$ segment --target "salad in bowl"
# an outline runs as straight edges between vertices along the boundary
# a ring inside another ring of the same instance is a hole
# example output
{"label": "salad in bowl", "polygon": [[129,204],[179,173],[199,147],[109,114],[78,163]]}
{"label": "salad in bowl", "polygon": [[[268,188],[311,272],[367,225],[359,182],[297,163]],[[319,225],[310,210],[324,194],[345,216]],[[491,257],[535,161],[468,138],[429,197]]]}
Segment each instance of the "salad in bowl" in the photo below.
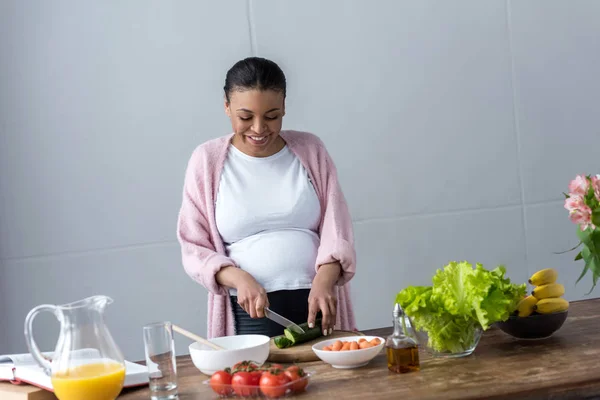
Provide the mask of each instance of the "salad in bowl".
{"label": "salad in bowl", "polygon": [[474,269],[467,261],[451,262],[437,271],[433,277],[431,286],[408,286],[397,294],[396,301],[402,308],[409,321],[413,335],[421,346],[435,356],[452,357],[468,356],[474,351],[484,331],[496,322],[507,320],[514,311],[526,292],[526,284],[514,285],[506,275],[506,268],[502,265],[490,271],[484,268],[482,264],[477,263]]}

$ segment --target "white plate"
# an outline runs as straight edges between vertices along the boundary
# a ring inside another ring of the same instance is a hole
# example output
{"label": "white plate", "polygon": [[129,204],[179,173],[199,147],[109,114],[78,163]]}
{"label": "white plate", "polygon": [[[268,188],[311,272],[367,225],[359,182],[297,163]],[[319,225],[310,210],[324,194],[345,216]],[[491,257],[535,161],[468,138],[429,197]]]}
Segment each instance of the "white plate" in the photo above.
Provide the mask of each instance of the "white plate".
{"label": "white plate", "polygon": [[[380,337],[372,336],[352,336],[335,339],[325,340],[312,346],[312,350],[321,360],[335,368],[343,369],[358,368],[366,365],[381,352],[385,344],[385,339]],[[374,347],[364,349],[344,351],[326,351],[322,350],[325,346],[330,346],[338,340],[345,341],[357,341],[360,339],[365,339],[369,341],[377,337],[380,341],[380,344]]]}

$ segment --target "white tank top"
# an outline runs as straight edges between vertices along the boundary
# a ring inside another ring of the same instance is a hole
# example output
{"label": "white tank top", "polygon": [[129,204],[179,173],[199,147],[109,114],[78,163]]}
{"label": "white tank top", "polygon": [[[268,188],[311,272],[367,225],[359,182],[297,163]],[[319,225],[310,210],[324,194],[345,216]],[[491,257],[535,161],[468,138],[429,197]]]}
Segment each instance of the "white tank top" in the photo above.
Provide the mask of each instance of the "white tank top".
{"label": "white tank top", "polygon": [[[250,156],[230,145],[220,180],[215,209],[216,224],[229,256],[239,267],[252,275],[268,291],[302,289],[310,288],[315,274],[315,263],[320,240],[317,233],[321,214],[320,203],[306,171],[298,159],[287,146],[272,156],[261,158]],[[231,289],[230,294],[235,295],[236,291]]]}

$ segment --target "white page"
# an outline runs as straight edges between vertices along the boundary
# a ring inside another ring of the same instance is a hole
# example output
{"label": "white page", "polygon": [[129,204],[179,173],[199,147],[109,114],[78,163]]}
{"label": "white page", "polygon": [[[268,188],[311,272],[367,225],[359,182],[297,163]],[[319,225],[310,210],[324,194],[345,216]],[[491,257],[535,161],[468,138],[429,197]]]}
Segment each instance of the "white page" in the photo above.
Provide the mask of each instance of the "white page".
{"label": "white page", "polygon": [[[38,365],[30,353],[26,353],[22,354],[0,355],[0,367],[7,365],[13,366],[30,365]],[[42,354],[49,358],[51,358],[53,354],[52,352],[46,352]]]}
{"label": "white page", "polygon": [[[12,380],[15,378],[35,384],[40,385],[48,389],[52,389],[51,379],[37,363],[29,353],[20,354],[4,355],[0,356],[0,380]],[[133,386],[147,383],[149,381],[147,368],[145,366],[127,361],[125,361],[126,375],[124,386]],[[95,349],[81,349],[70,353],[71,360],[75,361],[74,365],[78,364],[77,360],[85,361],[85,363],[96,361],[101,362],[107,361],[99,356],[99,351]],[[45,352],[44,355],[51,359],[53,354],[52,352]],[[16,369],[13,376],[13,368]]]}

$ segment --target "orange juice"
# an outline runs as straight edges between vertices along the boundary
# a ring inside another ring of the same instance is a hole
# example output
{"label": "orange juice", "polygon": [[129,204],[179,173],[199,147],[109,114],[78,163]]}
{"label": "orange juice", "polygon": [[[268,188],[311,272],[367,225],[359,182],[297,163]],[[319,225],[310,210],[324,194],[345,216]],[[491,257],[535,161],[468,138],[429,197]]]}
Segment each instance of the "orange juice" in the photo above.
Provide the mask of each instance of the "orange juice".
{"label": "orange juice", "polygon": [[120,364],[112,362],[106,363],[95,363],[74,367],[65,372],[60,372],[53,375],[51,379],[55,394],[60,400],[112,400],[116,399],[122,388],[125,377],[125,368]]}

